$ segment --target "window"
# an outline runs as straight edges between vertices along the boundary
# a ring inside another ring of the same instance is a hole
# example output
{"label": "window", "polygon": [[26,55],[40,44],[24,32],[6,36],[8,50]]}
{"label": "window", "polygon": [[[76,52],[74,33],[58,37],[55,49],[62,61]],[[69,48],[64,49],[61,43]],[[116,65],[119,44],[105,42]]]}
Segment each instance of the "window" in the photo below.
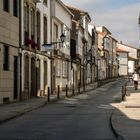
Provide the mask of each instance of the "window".
{"label": "window", "polygon": [[3,0],[3,10],[7,12],[9,12],[9,0]]}
{"label": "window", "polygon": [[47,0],[44,0],[44,2],[47,6]]}
{"label": "window", "polygon": [[70,49],[70,31],[68,27],[64,25],[63,28],[64,31],[63,31],[66,37],[65,39],[65,43],[64,46],[68,49]]}
{"label": "window", "polygon": [[25,4],[24,7],[24,31],[28,32],[29,28],[28,26],[29,24],[29,8],[27,4]]}
{"label": "window", "polygon": [[24,7],[24,31],[25,45],[28,46],[29,44],[28,45],[29,34],[29,8],[27,4],[25,2]]}
{"label": "window", "polygon": [[13,0],[13,15],[17,17],[18,17],[18,0]]}
{"label": "window", "polygon": [[[53,31],[53,42],[59,42],[58,37],[58,26],[55,22],[54,24],[53,28],[54,26]],[[55,48],[59,48],[59,44],[55,44]]]}
{"label": "window", "polygon": [[61,62],[62,61],[58,60],[56,62],[56,74],[57,76],[61,76]]}
{"label": "window", "polygon": [[58,38],[58,25],[56,24],[54,24],[54,32],[53,37],[53,41],[56,42]]}
{"label": "window", "polygon": [[7,70],[5,71],[9,70],[9,46],[4,45],[3,56],[3,70]]}
{"label": "window", "polygon": [[44,43],[47,43],[47,19],[48,18],[44,17]]}
{"label": "window", "polygon": [[83,28],[84,26],[84,17],[81,17],[80,22],[80,24]]}
{"label": "window", "polygon": [[37,44],[40,45],[40,14],[41,13],[37,12]]}
{"label": "window", "polygon": [[68,65],[67,62],[63,61],[63,77],[67,77],[67,69]]}
{"label": "window", "polygon": [[35,11],[32,7],[31,9],[31,35],[34,36],[35,34]]}

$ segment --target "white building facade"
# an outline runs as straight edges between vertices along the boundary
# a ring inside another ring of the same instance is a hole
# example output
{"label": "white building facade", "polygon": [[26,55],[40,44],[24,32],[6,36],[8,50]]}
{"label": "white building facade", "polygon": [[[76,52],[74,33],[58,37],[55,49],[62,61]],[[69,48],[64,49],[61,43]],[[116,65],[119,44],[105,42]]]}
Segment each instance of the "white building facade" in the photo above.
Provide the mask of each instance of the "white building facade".
{"label": "white building facade", "polygon": [[[71,81],[73,80],[71,75],[72,75],[71,69],[70,50],[70,34],[72,19],[72,14],[63,3],[62,1],[58,0],[51,0],[51,37],[51,41],[54,42],[54,47],[52,50],[52,54],[51,69],[52,73],[51,74],[51,85],[52,93],[57,92],[58,90],[58,85],[61,91],[62,90],[66,88],[66,84],[69,88],[71,85]],[[61,42],[61,36],[62,34],[66,37],[64,41],[65,42]],[[60,43],[57,43],[58,42]]]}
{"label": "white building facade", "polygon": [[49,55],[46,53],[42,52],[42,45],[45,43],[50,42],[50,0],[40,0],[39,2],[34,0],[22,0],[21,3],[21,44],[20,48],[21,66],[21,78],[20,76],[21,82],[20,80],[21,84],[20,98],[23,99],[27,99],[33,97],[39,96],[43,96],[47,94],[47,87],[50,86],[50,62]]}
{"label": "white building facade", "polygon": [[129,52],[122,49],[118,49],[117,47],[117,52],[119,56],[118,58],[119,60],[119,76],[127,76],[128,74],[128,54]]}
{"label": "white building facade", "polygon": [[122,49],[129,52],[128,57],[128,74],[132,75],[133,73],[137,68],[136,63],[138,59],[137,53],[138,49],[135,47],[125,44],[121,43],[123,42],[118,42],[117,44],[117,48],[120,49]]}

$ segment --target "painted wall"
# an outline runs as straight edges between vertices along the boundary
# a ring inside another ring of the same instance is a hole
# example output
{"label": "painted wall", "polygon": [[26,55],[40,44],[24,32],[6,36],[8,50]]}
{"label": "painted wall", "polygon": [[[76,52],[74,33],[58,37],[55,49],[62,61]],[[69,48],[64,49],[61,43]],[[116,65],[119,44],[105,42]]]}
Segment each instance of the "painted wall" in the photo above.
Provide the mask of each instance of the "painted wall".
{"label": "painted wall", "polygon": [[[19,18],[14,16],[13,15],[13,5],[12,1],[10,1],[9,8],[9,12],[4,11],[3,8],[3,1],[1,0],[0,3],[0,104],[4,102],[3,101],[6,97],[9,101],[13,101],[14,99],[14,71],[15,73],[14,64],[14,58],[16,57],[18,58],[19,39]],[[9,47],[8,56],[8,62],[9,60],[8,66],[8,70],[4,70],[3,68],[4,60],[4,45],[8,46]],[[17,76],[19,75],[18,70],[19,70],[18,63],[17,64]],[[17,93],[19,89],[17,83],[17,91]],[[16,80],[20,80],[18,78],[18,76]]]}
{"label": "painted wall", "polygon": [[119,75],[122,76],[128,75],[128,53],[119,53],[119,67],[120,65],[119,70]]}

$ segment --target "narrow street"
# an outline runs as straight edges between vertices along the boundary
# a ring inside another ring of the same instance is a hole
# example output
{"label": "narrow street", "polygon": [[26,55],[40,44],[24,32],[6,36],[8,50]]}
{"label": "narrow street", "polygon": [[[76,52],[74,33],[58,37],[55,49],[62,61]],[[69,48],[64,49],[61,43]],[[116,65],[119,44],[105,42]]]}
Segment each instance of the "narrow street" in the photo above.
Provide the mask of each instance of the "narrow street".
{"label": "narrow street", "polygon": [[0,140],[115,140],[117,139],[111,127],[110,122],[110,117],[112,112],[114,108],[111,105],[111,103],[116,103],[121,101],[121,86],[127,81],[123,80],[117,80],[119,81],[112,82],[105,85],[92,91],[59,101],[51,104],[47,104],[47,105],[41,108],[37,109],[22,116],[16,118],[0,125]]}

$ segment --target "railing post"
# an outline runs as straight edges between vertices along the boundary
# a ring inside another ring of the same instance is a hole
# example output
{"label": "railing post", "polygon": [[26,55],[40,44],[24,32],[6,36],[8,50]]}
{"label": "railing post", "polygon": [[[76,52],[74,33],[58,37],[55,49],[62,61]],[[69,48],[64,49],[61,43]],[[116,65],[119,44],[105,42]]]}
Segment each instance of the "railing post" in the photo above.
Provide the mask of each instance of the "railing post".
{"label": "railing post", "polygon": [[66,97],[68,97],[68,88],[66,83]]}
{"label": "railing post", "polygon": [[72,92],[74,96],[74,84],[73,82],[73,87]]}
{"label": "railing post", "polygon": [[60,88],[58,84],[58,96],[57,96],[59,100]]}
{"label": "railing post", "polygon": [[124,88],[125,95],[126,97],[126,84]]}
{"label": "railing post", "polygon": [[122,100],[125,101],[125,86],[122,86]]}
{"label": "railing post", "polygon": [[78,92],[80,95],[80,81],[78,84]]}
{"label": "railing post", "polygon": [[49,103],[50,99],[50,88],[48,86],[48,99],[47,97]]}

